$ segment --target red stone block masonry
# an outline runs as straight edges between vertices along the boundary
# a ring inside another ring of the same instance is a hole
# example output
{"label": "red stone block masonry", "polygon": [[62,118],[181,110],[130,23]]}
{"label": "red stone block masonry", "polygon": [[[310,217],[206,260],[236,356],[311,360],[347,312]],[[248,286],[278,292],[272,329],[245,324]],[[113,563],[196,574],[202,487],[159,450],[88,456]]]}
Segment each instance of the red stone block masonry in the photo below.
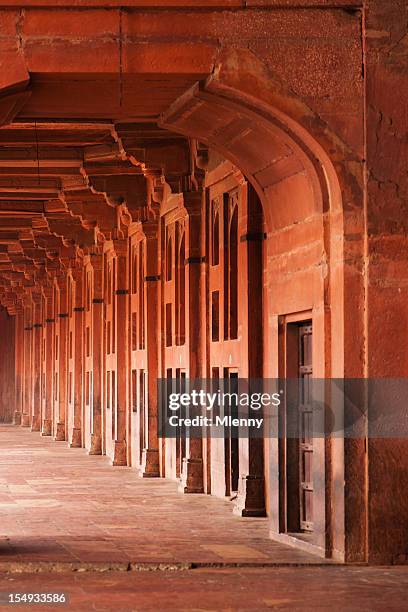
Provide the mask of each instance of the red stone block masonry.
{"label": "red stone block masonry", "polygon": [[408,375],[406,315],[408,278],[405,151],[407,79],[406,6],[402,0],[300,0],[179,2],[70,0],[20,2],[0,0],[0,230],[1,372],[0,417],[97,454],[108,454],[114,466],[130,465],[143,476],[178,479],[181,493],[204,493],[231,498],[231,508],[242,516],[270,516],[270,536],[337,560],[388,563],[405,561],[408,553],[408,440],[318,438],[311,444],[292,444],[289,439],[217,438],[166,439],[158,436],[156,379],[227,378],[297,377],[300,373],[319,378],[399,377]]}

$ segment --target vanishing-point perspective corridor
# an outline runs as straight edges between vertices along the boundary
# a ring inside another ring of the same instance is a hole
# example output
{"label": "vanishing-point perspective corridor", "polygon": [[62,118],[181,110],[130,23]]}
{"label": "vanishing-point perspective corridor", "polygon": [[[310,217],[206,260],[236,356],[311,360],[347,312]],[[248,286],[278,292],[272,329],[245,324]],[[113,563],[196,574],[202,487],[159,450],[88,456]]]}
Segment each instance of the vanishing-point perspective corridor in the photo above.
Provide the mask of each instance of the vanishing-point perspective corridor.
{"label": "vanishing-point perspective corridor", "polygon": [[[407,6],[398,0],[33,0],[0,0],[0,606],[12,586],[65,584],[72,610],[348,609],[403,609],[408,553],[408,421],[404,418],[408,363],[407,80]],[[391,403],[384,381],[399,381]],[[195,404],[195,385],[204,395],[203,404]]]}

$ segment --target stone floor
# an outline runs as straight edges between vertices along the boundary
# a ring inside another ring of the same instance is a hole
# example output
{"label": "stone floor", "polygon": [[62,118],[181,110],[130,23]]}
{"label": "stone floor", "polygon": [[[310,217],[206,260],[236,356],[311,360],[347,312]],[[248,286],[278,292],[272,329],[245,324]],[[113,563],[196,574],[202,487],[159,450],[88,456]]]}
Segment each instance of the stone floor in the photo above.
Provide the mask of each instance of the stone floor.
{"label": "stone floor", "polygon": [[[242,519],[232,515],[230,503],[207,496],[185,496],[178,494],[176,484],[162,480],[142,480],[129,468],[112,468],[105,457],[90,457],[81,449],[68,449],[65,443],[58,443],[20,428],[0,425],[0,610],[33,610],[114,611],[174,610],[185,611],[314,610],[370,612],[407,610],[408,567],[379,568],[340,566],[269,540],[266,519]],[[67,593],[67,605],[8,606],[4,603],[8,593],[48,593]]]}
{"label": "stone floor", "polygon": [[232,513],[231,502],[204,495],[182,495],[177,492],[177,484],[163,479],[142,479],[130,468],[112,467],[106,457],[90,456],[82,449],[68,449],[66,443],[54,441],[22,428],[10,426],[0,426],[0,570],[9,567],[10,563],[18,564],[31,562],[81,564],[104,564],[122,569],[129,564],[185,563],[296,564],[325,563],[321,558],[272,541],[268,537],[267,519],[235,517]]}

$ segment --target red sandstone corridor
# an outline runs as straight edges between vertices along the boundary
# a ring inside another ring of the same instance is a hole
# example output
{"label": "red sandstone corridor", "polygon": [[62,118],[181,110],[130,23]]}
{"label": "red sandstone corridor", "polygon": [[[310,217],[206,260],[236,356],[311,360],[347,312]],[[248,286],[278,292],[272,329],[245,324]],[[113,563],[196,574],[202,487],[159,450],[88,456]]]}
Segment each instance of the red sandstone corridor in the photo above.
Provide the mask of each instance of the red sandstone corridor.
{"label": "red sandstone corridor", "polygon": [[[405,6],[378,0],[145,0],[33,0],[22,8],[18,0],[0,0],[0,279],[0,422],[17,424],[95,455],[106,455],[118,469],[126,465],[141,477],[174,480],[186,496],[200,492],[219,499],[231,498],[230,512],[243,518],[267,517],[269,537],[328,559],[347,563],[396,564],[407,559],[408,503],[400,492],[408,489],[408,439],[374,439],[364,418],[354,439],[328,431],[327,438],[312,435],[314,427],[328,424],[333,408],[343,423],[353,417],[353,406],[343,397],[335,400],[327,383],[321,391],[326,413],[314,413],[310,396],[285,397],[272,429],[262,440],[252,428],[239,437],[226,425],[218,437],[203,428],[190,439],[180,426],[169,437],[160,432],[158,378],[168,391],[182,389],[197,377],[234,388],[240,379],[298,379],[305,391],[311,379],[378,379],[407,377],[408,232],[406,210],[406,89]],[[357,413],[365,415],[369,403],[364,395],[355,398]],[[297,424],[294,439],[287,427],[292,421]]]}
{"label": "red sandstone corridor", "polygon": [[[404,397],[408,395],[408,175],[406,171],[408,122],[407,3],[401,0],[0,0],[0,570],[5,585],[63,581],[72,594],[71,608],[164,609],[358,608],[407,608],[402,596],[408,553],[408,424]],[[215,406],[180,400],[198,382],[215,397],[220,386],[232,396],[220,406],[221,422],[199,420]],[[277,403],[257,406],[237,400],[245,387],[251,392],[277,390]]]}

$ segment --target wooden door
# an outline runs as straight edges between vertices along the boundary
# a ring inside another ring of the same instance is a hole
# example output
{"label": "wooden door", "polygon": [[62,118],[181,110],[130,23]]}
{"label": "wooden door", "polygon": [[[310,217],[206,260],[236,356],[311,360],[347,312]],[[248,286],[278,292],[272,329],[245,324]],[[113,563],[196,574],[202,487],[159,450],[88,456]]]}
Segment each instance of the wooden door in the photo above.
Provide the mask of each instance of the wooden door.
{"label": "wooden door", "polygon": [[299,413],[299,480],[300,520],[300,527],[302,531],[313,531],[313,480],[312,476],[313,458],[313,411],[311,390],[312,376],[312,326],[309,324],[303,324],[299,326],[299,403],[298,407]]}

